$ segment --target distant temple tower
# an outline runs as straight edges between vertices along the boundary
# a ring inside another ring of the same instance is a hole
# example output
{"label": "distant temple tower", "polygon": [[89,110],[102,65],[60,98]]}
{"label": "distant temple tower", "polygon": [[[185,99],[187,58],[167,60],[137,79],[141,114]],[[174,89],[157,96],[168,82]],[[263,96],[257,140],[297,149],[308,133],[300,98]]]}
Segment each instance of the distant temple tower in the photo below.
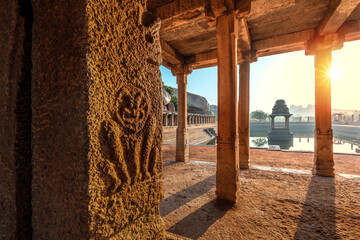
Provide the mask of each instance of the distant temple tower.
{"label": "distant temple tower", "polygon": [[[268,133],[268,140],[271,141],[273,140],[278,141],[291,141],[293,138],[293,134],[290,130],[289,125],[289,118],[293,115],[289,113],[289,109],[286,104],[284,100],[280,99],[281,100],[277,100],[273,108],[272,109],[272,114],[268,115],[271,119],[271,129]],[[283,127],[275,127],[275,117],[279,117],[278,116],[283,117],[281,116],[285,117],[285,126]]]}

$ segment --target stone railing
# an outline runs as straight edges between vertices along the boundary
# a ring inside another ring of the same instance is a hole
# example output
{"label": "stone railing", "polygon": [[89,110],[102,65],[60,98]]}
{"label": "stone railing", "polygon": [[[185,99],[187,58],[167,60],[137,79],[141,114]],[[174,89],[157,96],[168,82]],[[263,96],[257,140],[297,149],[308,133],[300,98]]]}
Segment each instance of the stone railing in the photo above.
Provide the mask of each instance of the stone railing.
{"label": "stone railing", "polygon": [[[216,123],[216,116],[212,115],[198,114],[188,114],[187,117],[187,122],[188,126],[195,125],[212,124]],[[178,119],[177,117],[177,113],[175,112],[163,112],[163,127],[170,127],[177,126]]]}

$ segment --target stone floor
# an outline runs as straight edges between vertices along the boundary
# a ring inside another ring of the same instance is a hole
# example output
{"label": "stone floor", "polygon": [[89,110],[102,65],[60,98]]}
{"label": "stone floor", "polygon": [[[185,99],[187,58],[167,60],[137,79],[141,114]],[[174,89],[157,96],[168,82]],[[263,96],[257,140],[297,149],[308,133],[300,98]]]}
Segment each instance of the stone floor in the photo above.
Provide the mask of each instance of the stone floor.
{"label": "stone floor", "polygon": [[[355,239],[360,239],[360,179],[353,175],[359,174],[360,162],[360,156],[337,156],[337,173],[346,175],[338,175],[334,178],[329,178],[313,176],[309,170],[311,157],[298,157],[295,164],[291,160],[298,153],[286,152],[276,152],[277,156],[267,150],[257,150],[260,157],[253,163],[253,169],[240,172],[240,193],[238,205],[231,205],[224,203],[220,203],[215,200],[215,176],[216,168],[214,147],[204,147],[192,146],[190,150],[192,161],[187,164],[172,162],[174,148],[168,145],[164,147],[164,199],[160,205],[161,213],[165,221],[167,231],[174,234],[192,239]],[[348,161],[355,165],[347,171],[342,166],[341,160],[344,164]],[[295,169],[299,171],[290,172],[285,169]],[[280,164],[288,161],[288,165]],[[266,166],[263,170],[258,166]],[[253,157],[257,154],[252,150]]]}

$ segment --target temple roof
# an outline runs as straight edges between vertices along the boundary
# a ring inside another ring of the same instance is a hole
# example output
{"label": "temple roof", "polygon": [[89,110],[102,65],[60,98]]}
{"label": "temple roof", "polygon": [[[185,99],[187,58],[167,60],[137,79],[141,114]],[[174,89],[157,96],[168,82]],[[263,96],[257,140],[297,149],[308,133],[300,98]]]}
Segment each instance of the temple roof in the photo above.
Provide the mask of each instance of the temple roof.
{"label": "temple roof", "polygon": [[278,100],[277,100],[273,108],[272,109],[272,114],[269,115],[271,116],[290,116],[293,114],[290,114],[289,109],[286,104],[284,100],[282,99]]}
{"label": "temple roof", "polygon": [[[243,51],[254,50],[258,57],[306,49],[304,44],[316,36],[337,33],[345,37],[344,41],[360,40],[360,11],[359,0],[244,0],[240,0],[241,4],[247,4],[249,9],[247,14],[239,18],[238,50]],[[216,24],[211,12],[210,0],[147,0],[148,9],[162,20],[160,32],[163,59],[164,65],[170,67],[179,63],[192,64],[194,68],[208,67],[217,65],[217,53]]]}

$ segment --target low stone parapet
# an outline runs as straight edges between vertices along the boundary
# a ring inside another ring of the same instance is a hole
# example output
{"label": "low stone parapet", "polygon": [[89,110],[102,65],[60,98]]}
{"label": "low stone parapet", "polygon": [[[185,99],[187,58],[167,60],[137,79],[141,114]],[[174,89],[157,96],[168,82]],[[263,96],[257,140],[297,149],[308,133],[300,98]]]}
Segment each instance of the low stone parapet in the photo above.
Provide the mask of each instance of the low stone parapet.
{"label": "low stone parapet", "polygon": [[[187,124],[188,126],[195,125],[199,125],[212,124],[216,123],[216,116],[212,115],[202,114],[194,114],[191,113],[187,114]],[[176,112],[163,112],[163,127],[172,127],[177,126],[178,121],[178,117]]]}

